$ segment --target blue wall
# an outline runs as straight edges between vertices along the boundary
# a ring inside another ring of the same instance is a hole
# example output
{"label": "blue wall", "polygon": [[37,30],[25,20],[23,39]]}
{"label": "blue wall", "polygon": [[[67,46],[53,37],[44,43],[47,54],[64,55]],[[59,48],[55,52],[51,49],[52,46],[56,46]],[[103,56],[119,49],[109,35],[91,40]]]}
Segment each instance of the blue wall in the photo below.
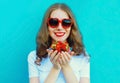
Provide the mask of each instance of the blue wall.
{"label": "blue wall", "polygon": [[84,43],[87,50],[91,56],[91,83],[119,83],[120,81],[119,77],[120,73],[120,33],[120,1],[118,0],[1,0],[0,3],[0,83],[28,83],[27,58],[28,53],[36,48],[35,39],[37,33],[39,29],[40,24],[45,11],[48,7],[50,5],[53,3],[58,2],[62,2],[66,3],[70,6],[74,13],[77,19],[83,38]]}

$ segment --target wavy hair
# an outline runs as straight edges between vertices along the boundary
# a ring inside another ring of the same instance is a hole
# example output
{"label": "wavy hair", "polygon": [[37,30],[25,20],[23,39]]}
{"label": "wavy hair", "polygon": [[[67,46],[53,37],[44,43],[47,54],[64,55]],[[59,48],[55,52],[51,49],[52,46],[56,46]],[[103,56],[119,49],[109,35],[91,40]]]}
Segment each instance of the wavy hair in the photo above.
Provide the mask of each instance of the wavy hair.
{"label": "wavy hair", "polygon": [[51,12],[57,9],[60,9],[66,12],[68,15],[73,21],[73,25],[71,27],[71,31],[69,37],[67,38],[67,42],[68,42],[70,47],[72,47],[72,51],[74,51],[76,55],[81,55],[79,54],[84,53],[85,56],[85,53],[84,46],[82,42],[82,37],[80,33],[79,28],[76,21],[74,16],[72,12],[69,7],[65,4],[61,3],[56,3],[49,7],[44,16],[42,23],[40,27],[40,29],[36,38],[36,45],[37,43],[36,51],[36,55],[38,56],[36,60],[36,62],[40,63],[38,62],[42,61],[42,58],[46,58],[47,57],[47,53],[46,49],[48,49],[52,43],[52,39],[49,34],[47,23],[47,20],[50,16]]}

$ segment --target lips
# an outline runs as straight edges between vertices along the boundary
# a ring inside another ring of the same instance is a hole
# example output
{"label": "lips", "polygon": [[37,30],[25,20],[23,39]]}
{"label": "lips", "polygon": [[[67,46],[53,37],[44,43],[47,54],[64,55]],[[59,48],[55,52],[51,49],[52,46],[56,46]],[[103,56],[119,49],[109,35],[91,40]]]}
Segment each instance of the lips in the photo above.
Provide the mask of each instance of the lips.
{"label": "lips", "polygon": [[65,32],[55,32],[55,34],[57,37],[61,37],[64,36]]}

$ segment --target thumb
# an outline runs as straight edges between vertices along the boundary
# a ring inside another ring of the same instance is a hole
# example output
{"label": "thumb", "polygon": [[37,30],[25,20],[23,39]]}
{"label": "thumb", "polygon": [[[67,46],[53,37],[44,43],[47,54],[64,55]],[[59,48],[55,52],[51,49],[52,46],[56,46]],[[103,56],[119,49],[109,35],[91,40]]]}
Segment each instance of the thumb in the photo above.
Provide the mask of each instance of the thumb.
{"label": "thumb", "polygon": [[46,49],[47,52],[49,52],[49,49]]}
{"label": "thumb", "polygon": [[73,51],[71,51],[70,54],[72,56],[76,53]]}

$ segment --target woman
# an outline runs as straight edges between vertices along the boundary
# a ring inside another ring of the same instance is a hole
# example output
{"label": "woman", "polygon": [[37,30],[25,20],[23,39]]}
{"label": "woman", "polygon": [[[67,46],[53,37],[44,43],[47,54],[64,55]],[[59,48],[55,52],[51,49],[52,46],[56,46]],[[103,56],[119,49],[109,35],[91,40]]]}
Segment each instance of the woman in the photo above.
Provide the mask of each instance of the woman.
{"label": "woman", "polygon": [[42,24],[38,33],[36,43],[37,41],[37,46],[36,51],[32,51],[28,56],[28,60],[29,72],[30,83],[90,83],[89,76],[89,60],[88,56],[85,51],[84,44],[83,46],[81,35],[78,29],[78,26],[76,22],[75,18],[72,13],[68,6],[64,4],[60,3],[56,3],[51,6],[50,7],[47,11],[44,17]]}

